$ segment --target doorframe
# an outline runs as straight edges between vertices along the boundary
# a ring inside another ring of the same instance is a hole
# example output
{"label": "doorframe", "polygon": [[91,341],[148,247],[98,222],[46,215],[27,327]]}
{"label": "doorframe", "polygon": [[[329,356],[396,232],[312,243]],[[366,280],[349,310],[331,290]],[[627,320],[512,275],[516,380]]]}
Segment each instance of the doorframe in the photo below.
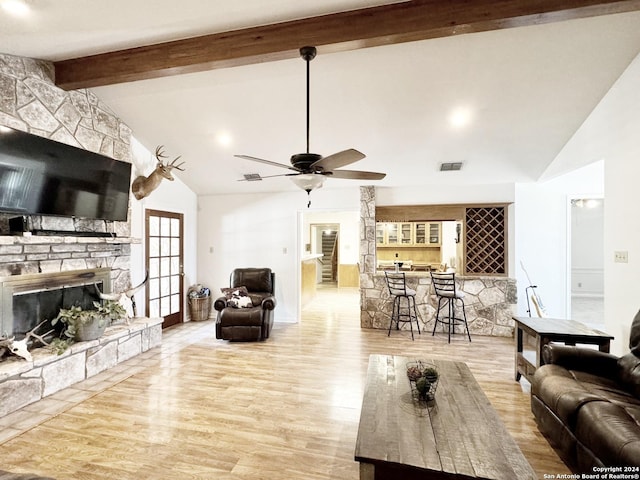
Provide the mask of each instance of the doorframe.
{"label": "doorframe", "polygon": [[[185,323],[186,316],[185,291],[184,278],[185,280],[184,265],[184,213],[150,208],[143,208],[144,239],[144,265],[145,271],[149,272],[149,216],[156,216],[170,218],[177,218],[180,222],[180,231],[179,236],[180,240],[179,265],[179,275],[180,279],[179,288],[179,314],[177,322],[166,327]],[[149,286],[150,282],[148,281],[145,286],[145,312],[149,317],[150,311]],[[163,321],[162,328],[166,328]]]}
{"label": "doorframe", "polygon": [[567,238],[566,245],[566,289],[565,312],[565,318],[572,318],[572,285],[573,281],[572,268],[572,251],[573,233],[572,224],[573,220],[572,207],[572,201],[580,199],[595,199],[605,201],[605,195],[601,193],[599,194],[573,194],[567,195],[566,210],[567,214],[566,215],[567,220],[566,225]]}
{"label": "doorframe", "polygon": [[[336,252],[336,262],[337,262],[335,275],[335,279],[336,287],[339,283],[339,274],[340,254],[339,250],[340,232],[340,223],[334,222],[321,222],[319,223],[309,223],[310,232],[309,233],[310,242],[313,246],[314,240],[314,232],[317,236],[317,232],[314,231],[314,227],[318,228],[322,228],[324,230],[328,229],[328,228],[336,231],[338,243],[338,248]],[[322,281],[318,283],[323,283]]]}

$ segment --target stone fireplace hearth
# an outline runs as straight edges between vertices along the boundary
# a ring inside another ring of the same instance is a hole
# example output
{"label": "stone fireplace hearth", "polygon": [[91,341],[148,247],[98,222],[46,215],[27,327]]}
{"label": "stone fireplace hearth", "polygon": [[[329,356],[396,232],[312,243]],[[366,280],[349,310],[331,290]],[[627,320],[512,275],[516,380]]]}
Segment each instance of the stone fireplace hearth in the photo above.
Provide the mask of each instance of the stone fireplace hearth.
{"label": "stone fireplace hearth", "polygon": [[132,320],[130,325],[122,324],[109,327],[100,339],[92,341],[75,343],[60,356],[45,347],[32,350],[33,361],[29,362],[17,357],[9,357],[0,363],[0,418],[23,407],[103,371],[161,344],[162,334],[162,318],[139,318]]}

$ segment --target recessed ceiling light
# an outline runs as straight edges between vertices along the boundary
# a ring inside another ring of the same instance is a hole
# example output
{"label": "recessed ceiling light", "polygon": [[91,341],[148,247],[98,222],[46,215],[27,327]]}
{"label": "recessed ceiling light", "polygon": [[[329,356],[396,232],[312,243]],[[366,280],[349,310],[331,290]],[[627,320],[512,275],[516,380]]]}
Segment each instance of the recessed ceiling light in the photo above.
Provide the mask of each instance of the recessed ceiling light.
{"label": "recessed ceiling light", "polygon": [[233,139],[231,135],[227,132],[219,132],[216,136],[216,140],[218,144],[224,147],[228,147],[232,145],[233,141]]}
{"label": "recessed ceiling light", "polygon": [[30,9],[28,5],[24,1],[20,0],[3,0],[0,4],[3,10],[10,14],[14,16],[25,16],[30,13]]}
{"label": "recessed ceiling light", "polygon": [[449,117],[449,121],[452,126],[456,128],[461,128],[469,124],[471,120],[472,115],[470,109],[463,107],[459,107],[452,111]]}

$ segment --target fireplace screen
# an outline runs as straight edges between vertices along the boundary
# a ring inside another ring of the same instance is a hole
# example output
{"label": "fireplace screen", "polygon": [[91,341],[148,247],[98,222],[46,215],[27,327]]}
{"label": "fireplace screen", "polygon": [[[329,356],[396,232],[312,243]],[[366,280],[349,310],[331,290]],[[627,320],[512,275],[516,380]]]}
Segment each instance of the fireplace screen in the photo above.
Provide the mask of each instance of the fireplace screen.
{"label": "fireplace screen", "polygon": [[[25,334],[44,320],[50,321],[57,316],[60,309],[77,305],[85,309],[93,309],[93,302],[100,300],[95,285],[102,291],[110,292],[110,269],[94,269],[52,274],[39,274],[5,277],[0,279],[0,288],[2,292],[2,323],[0,333],[5,336],[15,336],[17,340],[24,338]],[[45,323],[38,332],[43,333],[53,329],[49,323]],[[58,328],[62,328],[62,324],[58,324]]]}

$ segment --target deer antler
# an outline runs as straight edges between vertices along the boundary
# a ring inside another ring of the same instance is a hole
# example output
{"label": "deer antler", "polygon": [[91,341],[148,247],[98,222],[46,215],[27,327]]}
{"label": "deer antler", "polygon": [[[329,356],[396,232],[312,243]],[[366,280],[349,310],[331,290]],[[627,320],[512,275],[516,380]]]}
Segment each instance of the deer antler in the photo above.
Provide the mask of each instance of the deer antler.
{"label": "deer antler", "polygon": [[40,335],[35,333],[43,324],[47,322],[46,318],[39,324],[34,328],[31,331],[27,332],[26,336],[24,340],[26,341],[30,338],[33,338],[38,341],[42,343],[43,345],[47,346],[50,344],[42,338],[51,333],[56,329],[52,329],[45,333]]}
{"label": "deer antler", "polygon": [[155,156],[160,163],[164,163],[162,159],[167,158],[167,157],[164,153],[163,148],[165,147],[162,145],[160,145],[156,147]]}
{"label": "deer antler", "polygon": [[53,332],[53,329],[43,334],[39,335],[35,333],[47,320],[45,319],[30,331],[26,333],[26,337],[21,340],[15,342],[15,337],[0,339],[0,350],[2,354],[7,350],[13,354],[22,358],[28,361],[32,361],[33,359],[31,353],[29,352],[27,343],[30,338],[34,338],[44,345],[49,345],[49,343],[45,341],[43,337]]}
{"label": "deer antler", "polygon": [[149,277],[148,270],[144,279],[140,284],[136,286],[119,293],[112,293],[110,294],[104,293],[100,290],[98,285],[94,282],[94,286],[97,292],[100,299],[107,300],[117,301],[123,296],[130,297],[136,293],[144,286],[147,281]]}
{"label": "deer antler", "polygon": [[179,164],[180,165],[175,165],[175,162],[181,158],[181,156],[178,156],[169,164],[167,166],[168,169],[176,169],[182,171],[184,171],[184,168],[180,168],[181,166],[185,164],[185,162],[184,161]]}
{"label": "deer antler", "polygon": [[125,319],[127,323],[131,315],[137,315],[134,296],[145,284],[150,276],[148,270],[146,273],[145,279],[138,285],[122,292],[108,294],[101,292],[97,284],[93,283],[100,299],[115,301],[119,302],[127,312]]}
{"label": "deer antler", "polygon": [[179,165],[175,165],[176,161],[182,157],[178,156],[169,163],[165,163],[164,159],[168,158],[164,153],[164,145],[160,145],[156,148],[155,155],[160,164],[161,164],[170,170],[175,169],[182,171],[184,171],[184,168],[179,168],[186,163],[182,161]]}

